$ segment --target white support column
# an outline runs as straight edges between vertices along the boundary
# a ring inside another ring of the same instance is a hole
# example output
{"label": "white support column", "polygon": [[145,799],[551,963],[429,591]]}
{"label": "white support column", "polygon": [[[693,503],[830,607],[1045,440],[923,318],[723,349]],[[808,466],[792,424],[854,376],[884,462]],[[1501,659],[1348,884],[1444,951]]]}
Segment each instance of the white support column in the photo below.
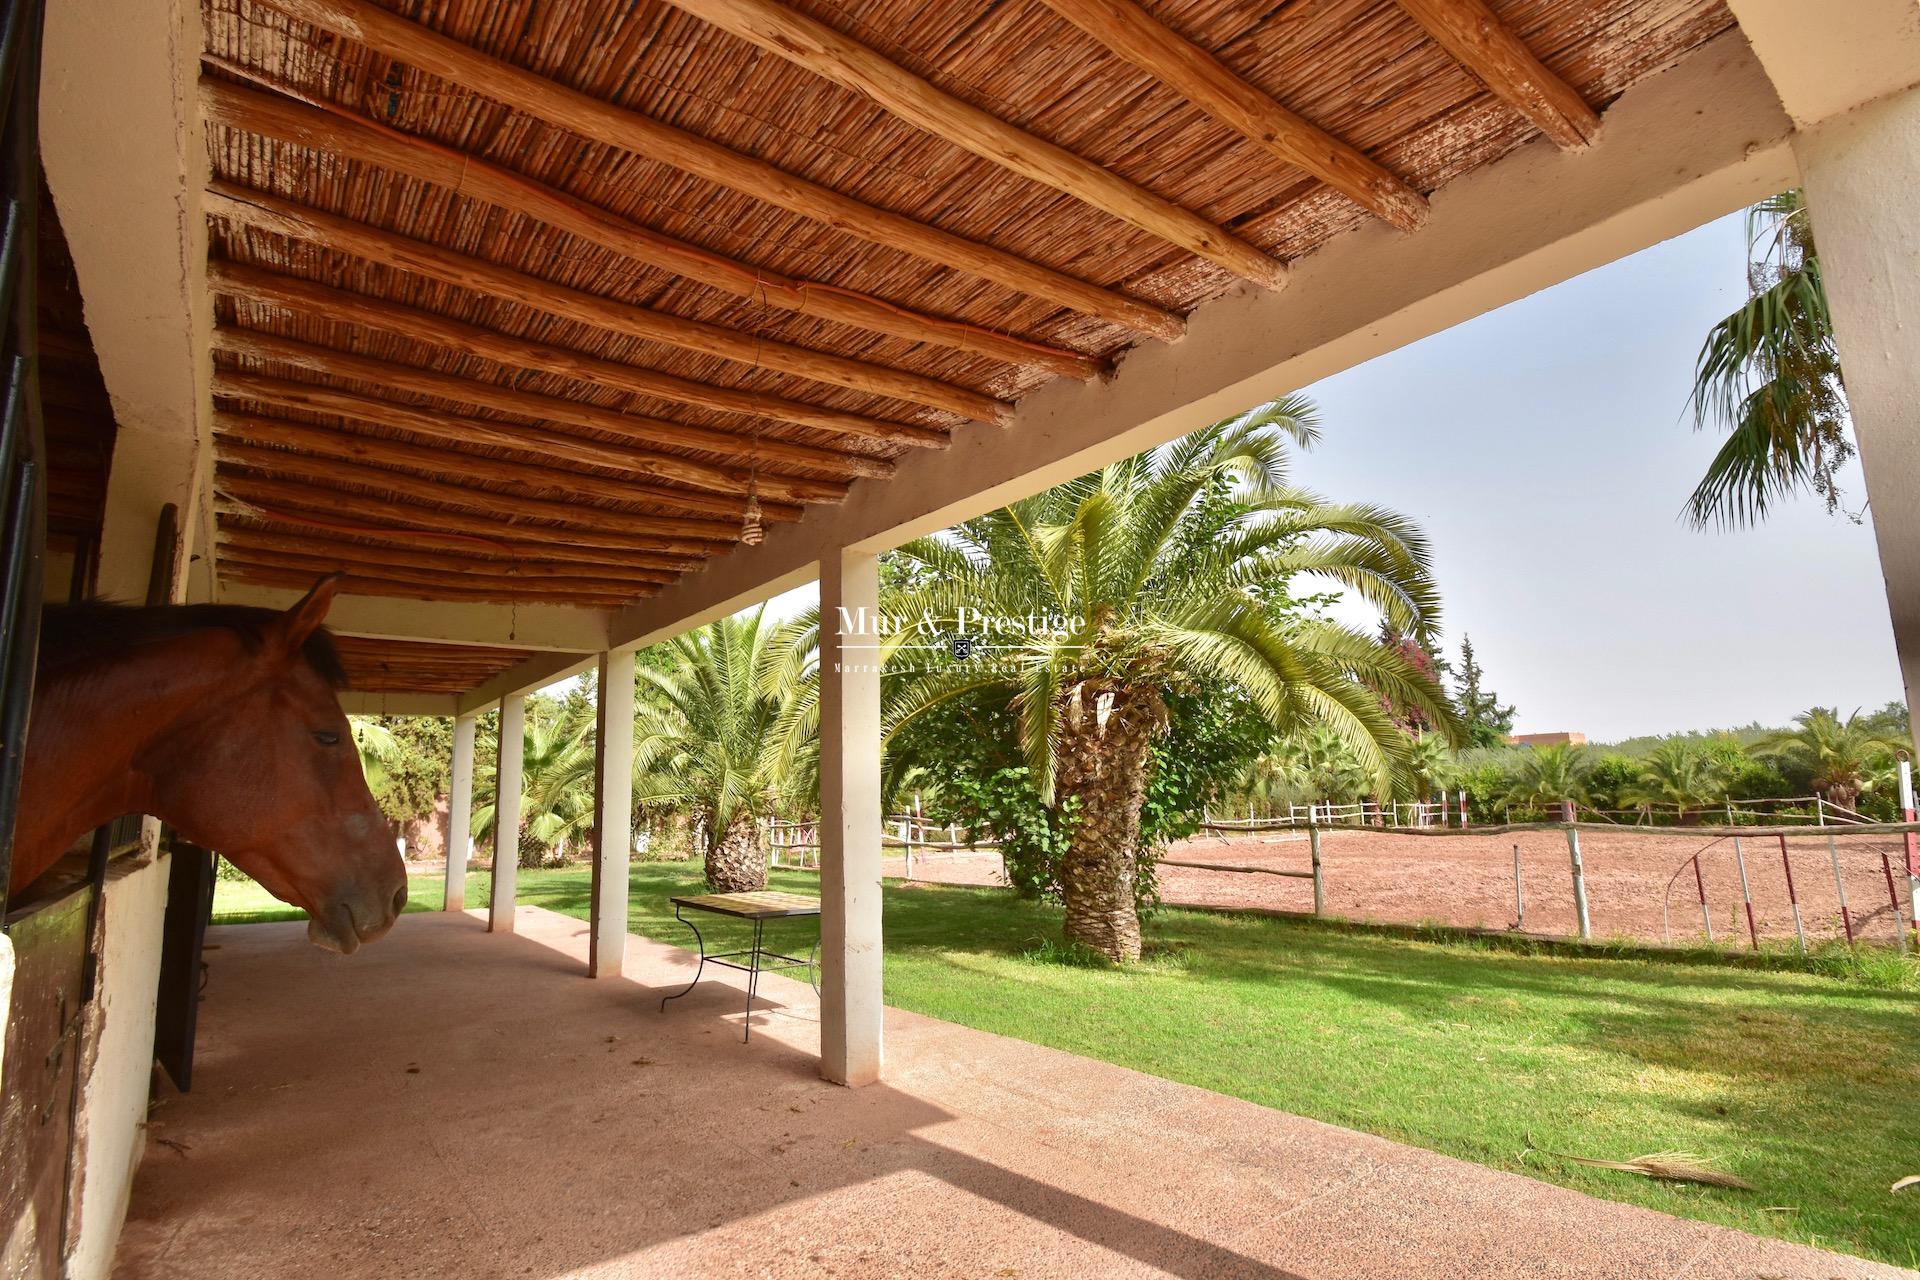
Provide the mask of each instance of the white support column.
{"label": "white support column", "polygon": [[821,1014],[821,1075],[836,1084],[861,1085],[878,1081],[882,1068],[881,756],[879,654],[877,650],[878,565],[872,552],[842,550],[820,562],[820,823],[822,1007]]}
{"label": "white support column", "polygon": [[465,910],[465,880],[469,853],[477,714],[456,716],[453,731],[445,883],[444,910],[451,912]]}
{"label": "white support column", "polygon": [[504,698],[500,703],[495,808],[493,868],[491,878],[489,931],[507,933],[514,932],[520,813],[522,800],[525,698],[517,695]]}
{"label": "white support column", "polygon": [[1915,361],[1915,341],[1920,332],[1920,221],[1913,216],[1913,192],[1920,187],[1920,89],[1896,94],[1805,130],[1794,141],[1820,254],[1879,551],[1908,706],[1920,699],[1920,507],[1912,499],[1920,490],[1920,362]]}
{"label": "white support column", "polygon": [[604,652],[599,656],[596,737],[595,840],[588,976],[617,978],[622,974],[630,886],[629,874],[632,845],[632,775],[634,752],[635,655],[632,650]]}

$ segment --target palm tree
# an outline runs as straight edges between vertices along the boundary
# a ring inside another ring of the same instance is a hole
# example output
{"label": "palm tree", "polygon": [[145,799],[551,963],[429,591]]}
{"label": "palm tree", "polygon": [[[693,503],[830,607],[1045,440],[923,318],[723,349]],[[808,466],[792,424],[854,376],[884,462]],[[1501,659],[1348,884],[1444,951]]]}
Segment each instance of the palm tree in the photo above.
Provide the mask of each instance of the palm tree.
{"label": "palm tree", "polygon": [[1586,799],[1585,775],[1590,767],[1585,749],[1579,745],[1562,743],[1527,749],[1510,774],[1508,787],[1501,800],[1511,807],[1533,809],[1556,809],[1566,802],[1578,803]]}
{"label": "palm tree", "polygon": [[[591,702],[560,706],[530,701],[523,731],[522,766],[523,775],[518,860],[522,866],[540,866],[551,853],[561,853],[584,846],[593,827],[596,757]],[[493,833],[497,810],[492,800],[476,808],[472,819],[475,837],[486,838]]]}
{"label": "palm tree", "polygon": [[364,773],[371,789],[377,791],[385,777],[388,769],[398,763],[405,751],[393,731],[372,718],[355,716],[350,718],[351,731]]}
{"label": "palm tree", "polygon": [[1772,735],[1753,746],[1752,754],[1806,774],[1817,793],[1830,804],[1848,811],[1855,810],[1878,761],[1903,749],[1904,744],[1875,732],[1858,710],[1843,721],[1834,708],[1816,707],[1795,717],[1796,729]]}
{"label": "palm tree", "polygon": [[[1274,754],[1284,763],[1282,767],[1311,799],[1330,804],[1344,804],[1366,793],[1374,784],[1377,775],[1363,764],[1354,750],[1332,725],[1319,723],[1283,742]],[[1409,746],[1406,762],[1412,768],[1413,752]]]}
{"label": "palm tree", "polygon": [[1432,796],[1435,790],[1445,790],[1456,770],[1452,749],[1442,734],[1424,731],[1414,741],[1409,752],[1408,773],[1412,795],[1424,801]]}
{"label": "palm tree", "polygon": [[1801,191],[1790,190],[1756,204],[1749,212],[1749,237],[1754,249],[1749,267],[1750,298],[1709,332],[1697,360],[1692,404],[1697,429],[1717,424],[1729,434],[1687,503],[1687,516],[1696,527],[1749,525],[1763,520],[1773,505],[1803,487],[1823,497],[1830,513],[1839,505],[1834,473],[1855,451],[1847,431],[1847,408],[1837,348],[1809,215]]}
{"label": "palm tree", "polygon": [[1681,825],[1688,821],[1689,811],[1703,808],[1724,794],[1727,775],[1723,762],[1698,742],[1681,739],[1662,742],[1643,761],[1638,779],[1622,791],[1621,798],[1626,804],[1651,810],[1655,805],[1669,805],[1675,808]]}
{"label": "palm tree", "polygon": [[1005,690],[1016,709],[1020,748],[1043,801],[1073,818],[1059,877],[1069,939],[1116,960],[1134,960],[1141,949],[1135,880],[1151,742],[1167,723],[1166,691],[1208,683],[1238,688],[1281,734],[1326,725],[1384,790],[1406,759],[1408,741],[1382,703],[1417,708],[1450,727],[1453,713],[1436,682],[1374,636],[1310,617],[1293,608],[1287,585],[1298,573],[1322,574],[1373,603],[1399,633],[1430,637],[1438,611],[1424,540],[1407,519],[1374,506],[1333,503],[1287,484],[1285,438],[1306,446],[1316,437],[1311,403],[1291,396],[898,550],[909,586],[888,611],[964,632],[966,618],[1021,620],[1010,632],[971,628],[978,642],[971,657],[946,660],[922,650],[885,692],[885,723],[896,730],[933,707],[978,689]]}
{"label": "palm tree", "polygon": [[1236,805],[1245,804],[1264,816],[1269,816],[1282,806],[1294,803],[1306,792],[1296,762],[1281,751],[1270,751],[1261,754],[1246,765],[1226,790],[1228,798]]}
{"label": "palm tree", "polygon": [[804,660],[807,620],[781,626],[765,618],[764,608],[720,621],[665,642],[675,662],[665,668],[640,668],[635,769],[637,805],[671,805],[690,812],[704,852],[707,884],[718,893],[764,888],[768,863],[759,839],[757,819],[775,811],[779,799],[797,789],[792,739],[783,731]]}

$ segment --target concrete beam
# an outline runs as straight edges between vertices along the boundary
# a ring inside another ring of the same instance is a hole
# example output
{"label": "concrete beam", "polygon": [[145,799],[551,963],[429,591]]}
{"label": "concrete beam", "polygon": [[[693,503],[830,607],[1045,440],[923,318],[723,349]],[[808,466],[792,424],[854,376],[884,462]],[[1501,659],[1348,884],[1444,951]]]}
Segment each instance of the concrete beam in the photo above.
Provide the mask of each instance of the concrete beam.
{"label": "concrete beam", "polygon": [[1797,125],[1806,126],[1827,120],[1877,99],[1920,84],[1920,0],[1843,0],[1837,3],[1810,3],[1806,0],[1728,0],[1730,8],[1774,86],[1786,112]]}
{"label": "concrete beam", "polygon": [[[605,611],[549,605],[518,605],[414,600],[390,597],[343,594],[336,598],[327,618],[328,627],[340,634],[372,638],[511,647],[593,653],[605,647],[609,614]],[[223,583],[217,587],[218,602],[281,609],[291,607],[304,593],[298,590],[249,584]]]}
{"label": "concrete beam", "polygon": [[75,263],[86,320],[117,422],[118,436],[109,476],[99,584],[102,595],[136,602],[144,599],[156,520],[163,504],[176,504],[189,537],[197,527],[210,439],[212,297],[205,285],[206,229],[201,204],[208,164],[195,97],[201,39],[199,6],[182,0],[55,0],[47,5],[41,100],[41,148],[47,182]]}
{"label": "concrete beam", "polygon": [[589,653],[554,652],[535,655],[456,698],[461,713],[482,711],[507,696],[522,697],[556,682],[582,673],[594,667],[600,655]]}
{"label": "concrete beam", "polygon": [[153,432],[122,429],[117,433],[109,465],[95,593],[99,598],[130,604],[146,604],[163,507],[172,503],[180,513],[177,533],[179,553],[175,556],[173,580],[166,586],[166,600],[177,603],[187,600],[191,566],[190,551],[199,522],[201,479],[209,459],[191,437],[175,437]]}
{"label": "concrete beam", "polygon": [[349,690],[340,691],[339,698],[342,708],[349,715],[378,715],[446,717],[458,714],[456,695],[434,693],[379,692]]}
{"label": "concrete beam", "polygon": [[772,531],[760,547],[736,549],[652,598],[615,612],[610,627],[614,648],[649,644],[818,576],[816,564],[843,547],[878,551],[973,516],[1249,408],[1678,234],[1790,185],[1798,176],[1787,140],[1791,127],[1768,78],[1737,31],[1627,92],[1608,110],[1602,142],[1578,154],[1539,141],[1435,193],[1427,228],[1409,237],[1377,224],[1360,228],[1297,264],[1290,287],[1279,294],[1244,288],[1195,311],[1183,342],[1136,348],[1105,383],[1054,382],[1022,400],[1011,427],[962,426],[949,450],[903,458],[893,480],[856,485],[848,501]]}

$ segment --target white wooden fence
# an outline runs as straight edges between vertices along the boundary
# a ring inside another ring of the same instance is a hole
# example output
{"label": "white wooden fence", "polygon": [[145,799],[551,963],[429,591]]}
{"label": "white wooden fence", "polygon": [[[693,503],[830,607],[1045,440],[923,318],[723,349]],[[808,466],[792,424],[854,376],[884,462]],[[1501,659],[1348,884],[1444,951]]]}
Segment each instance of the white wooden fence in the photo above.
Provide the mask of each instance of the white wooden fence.
{"label": "white wooden fence", "polygon": [[[975,853],[997,853],[998,845],[990,841],[976,842],[970,829],[956,824],[936,824],[917,814],[903,813],[888,817],[882,835],[883,847],[902,850],[906,865],[906,878],[912,878],[916,861],[930,858],[951,857]],[[819,834],[817,822],[810,820],[794,821],[772,818],[761,820],[760,827],[771,866],[816,869],[819,864]]]}

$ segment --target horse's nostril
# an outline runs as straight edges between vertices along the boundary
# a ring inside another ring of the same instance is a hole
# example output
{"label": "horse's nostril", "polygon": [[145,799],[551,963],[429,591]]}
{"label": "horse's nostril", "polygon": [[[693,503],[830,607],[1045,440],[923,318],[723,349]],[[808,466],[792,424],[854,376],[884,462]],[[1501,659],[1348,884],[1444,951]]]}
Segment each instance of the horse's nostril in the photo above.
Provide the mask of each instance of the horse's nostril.
{"label": "horse's nostril", "polygon": [[392,914],[396,917],[403,912],[408,900],[408,888],[404,885],[395,892],[392,902]]}

